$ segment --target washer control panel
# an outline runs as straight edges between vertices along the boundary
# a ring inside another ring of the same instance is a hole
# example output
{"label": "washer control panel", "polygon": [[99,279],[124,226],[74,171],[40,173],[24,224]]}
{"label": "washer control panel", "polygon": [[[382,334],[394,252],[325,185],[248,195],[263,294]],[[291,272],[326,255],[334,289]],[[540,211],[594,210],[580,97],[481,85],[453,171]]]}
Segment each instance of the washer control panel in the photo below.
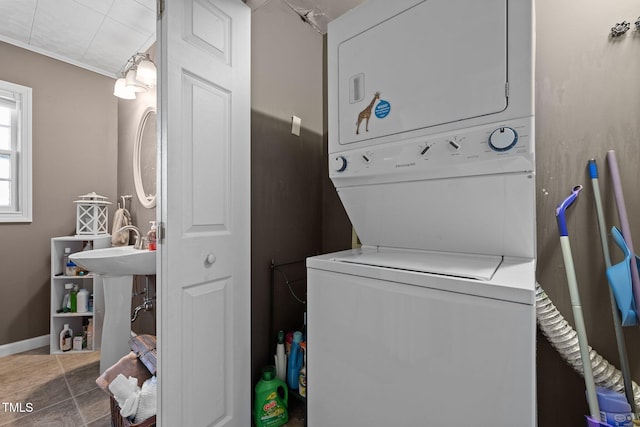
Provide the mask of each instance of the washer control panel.
{"label": "washer control panel", "polygon": [[[448,133],[404,140],[353,150],[329,154],[329,174],[332,179],[375,177],[374,181],[390,181],[407,179],[407,175],[419,175],[421,179],[440,178],[514,172],[530,172],[534,170],[533,117],[502,123],[481,126]],[[388,178],[395,175],[402,176],[396,179]]]}

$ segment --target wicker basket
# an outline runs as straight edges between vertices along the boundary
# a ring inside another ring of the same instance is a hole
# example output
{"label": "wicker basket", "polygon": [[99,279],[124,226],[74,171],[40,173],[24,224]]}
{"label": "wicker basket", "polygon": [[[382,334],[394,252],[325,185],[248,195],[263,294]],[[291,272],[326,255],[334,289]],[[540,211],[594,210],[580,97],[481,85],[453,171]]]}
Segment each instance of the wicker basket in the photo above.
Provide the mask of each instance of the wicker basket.
{"label": "wicker basket", "polygon": [[[136,363],[136,377],[138,377],[138,385],[141,387],[145,380],[156,374],[156,364],[157,360],[156,349],[156,337],[149,335],[140,335],[133,338],[131,344],[132,351],[136,354],[137,358]],[[111,423],[113,427],[150,427],[156,425],[156,417],[155,415],[137,424],[133,424],[125,417],[120,414],[120,408],[114,397],[110,394]]]}
{"label": "wicker basket", "polygon": [[136,424],[132,424],[127,418],[120,415],[120,408],[113,396],[110,397],[111,421],[113,427],[149,427],[156,426],[156,417],[155,415],[141,422]]}

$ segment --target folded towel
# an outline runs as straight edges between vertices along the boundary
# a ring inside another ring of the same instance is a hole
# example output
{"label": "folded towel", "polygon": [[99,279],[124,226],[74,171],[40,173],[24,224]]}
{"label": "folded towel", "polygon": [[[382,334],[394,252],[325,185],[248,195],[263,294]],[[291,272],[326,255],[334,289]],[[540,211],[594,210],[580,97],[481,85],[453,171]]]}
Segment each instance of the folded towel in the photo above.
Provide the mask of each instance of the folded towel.
{"label": "folded towel", "polygon": [[109,393],[109,385],[120,373],[128,377],[133,377],[138,378],[140,386],[142,382],[151,376],[146,368],[138,359],[134,352],[130,352],[130,353],[122,357],[116,364],[105,370],[105,371],[100,377],[96,379],[96,384],[107,393]]}
{"label": "folded towel", "polygon": [[118,230],[127,225],[131,225],[131,218],[130,214],[127,209],[120,208],[115,211],[112,228],[112,246],[124,246],[128,245],[129,241],[129,231],[118,232]]}
{"label": "folded towel", "polygon": [[139,401],[137,411],[133,422],[137,424],[157,414],[157,381],[155,375],[145,381],[139,393]]}
{"label": "folded towel", "polygon": [[109,385],[109,388],[121,409],[121,415],[127,417],[135,415],[137,411],[139,400],[139,390],[137,378],[133,377],[126,378],[123,374],[119,374]]}

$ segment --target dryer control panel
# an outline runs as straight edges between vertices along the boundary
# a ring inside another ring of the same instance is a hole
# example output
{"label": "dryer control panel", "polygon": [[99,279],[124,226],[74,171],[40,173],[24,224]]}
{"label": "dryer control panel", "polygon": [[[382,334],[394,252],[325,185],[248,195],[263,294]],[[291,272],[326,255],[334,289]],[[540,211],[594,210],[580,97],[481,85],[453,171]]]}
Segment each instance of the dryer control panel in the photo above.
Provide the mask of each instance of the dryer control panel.
{"label": "dryer control panel", "polygon": [[495,123],[444,134],[399,141],[353,150],[348,150],[329,154],[329,173],[337,187],[341,182],[347,185],[369,184],[385,182],[395,182],[410,179],[434,179],[493,174],[516,173],[526,173],[534,171],[533,118],[529,117],[502,123]]}

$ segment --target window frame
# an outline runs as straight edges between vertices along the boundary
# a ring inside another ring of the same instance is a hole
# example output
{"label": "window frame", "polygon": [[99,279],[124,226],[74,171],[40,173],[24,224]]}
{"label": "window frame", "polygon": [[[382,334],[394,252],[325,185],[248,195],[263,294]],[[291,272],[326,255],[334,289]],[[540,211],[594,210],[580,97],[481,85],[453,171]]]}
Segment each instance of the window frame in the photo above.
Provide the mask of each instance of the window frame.
{"label": "window frame", "polygon": [[15,104],[17,116],[15,123],[17,130],[14,138],[12,130],[12,140],[9,152],[11,159],[11,186],[12,190],[11,207],[0,207],[0,223],[9,223],[32,222],[33,211],[32,192],[32,88],[5,81],[0,80],[0,103]]}

